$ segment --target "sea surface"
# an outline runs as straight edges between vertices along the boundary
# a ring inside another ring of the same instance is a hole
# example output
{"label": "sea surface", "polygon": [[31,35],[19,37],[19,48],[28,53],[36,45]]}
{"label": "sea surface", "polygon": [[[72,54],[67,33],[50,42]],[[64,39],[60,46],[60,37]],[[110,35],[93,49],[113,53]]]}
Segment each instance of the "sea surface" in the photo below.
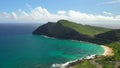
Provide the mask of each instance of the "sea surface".
{"label": "sea surface", "polygon": [[103,53],[104,51],[104,50],[101,46],[90,43],[82,42],[78,41],[66,40],[62,40],[53,38],[45,37],[46,36],[33,35],[31,34],[33,30],[37,28],[39,26],[37,25],[29,24],[23,25],[25,24],[14,24],[10,25],[6,24],[2,24],[1,26],[0,24],[0,68],[52,68],[52,65],[55,64],[63,64],[69,61],[75,60],[78,59],[83,58],[90,55],[95,54],[99,55]]}

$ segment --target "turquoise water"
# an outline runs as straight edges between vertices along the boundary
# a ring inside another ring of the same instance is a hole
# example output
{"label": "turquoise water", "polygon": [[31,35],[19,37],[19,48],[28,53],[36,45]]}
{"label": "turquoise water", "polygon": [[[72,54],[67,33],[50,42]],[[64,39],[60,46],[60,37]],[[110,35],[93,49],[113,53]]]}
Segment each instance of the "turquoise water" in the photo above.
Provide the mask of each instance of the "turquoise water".
{"label": "turquoise water", "polygon": [[4,36],[0,37],[0,68],[51,68],[52,64],[56,64],[57,63],[59,64],[67,62],[73,60],[77,59],[82,58],[89,55],[94,54],[100,55],[101,54],[104,52],[104,49],[101,47],[94,44],[87,43],[83,42],[74,41],[66,40],[60,40],[52,38],[46,38],[42,36],[38,36],[29,34],[25,34],[23,35],[6,36]]}

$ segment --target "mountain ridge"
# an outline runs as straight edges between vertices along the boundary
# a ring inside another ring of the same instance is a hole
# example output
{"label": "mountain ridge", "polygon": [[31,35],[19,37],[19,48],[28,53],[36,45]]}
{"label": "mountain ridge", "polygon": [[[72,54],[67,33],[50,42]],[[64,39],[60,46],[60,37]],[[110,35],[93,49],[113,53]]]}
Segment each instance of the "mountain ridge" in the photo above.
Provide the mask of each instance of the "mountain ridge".
{"label": "mountain ridge", "polygon": [[75,39],[73,40],[77,39],[78,41],[79,37],[81,39],[88,39],[87,36],[87,35],[82,34],[78,34],[80,33],[76,31],[67,27],[62,26],[62,24],[60,23],[56,23],[48,22],[48,23],[41,26],[36,29],[33,33],[34,34],[40,35],[44,35],[57,38],[64,39]]}
{"label": "mountain ridge", "polygon": [[[45,35],[51,37],[53,37],[61,39],[65,39],[76,40],[88,42],[99,44],[103,44],[113,42],[110,40],[106,40],[102,38],[96,36],[110,31],[111,31],[111,29],[99,27],[96,27],[87,25],[87,26],[85,25],[77,24],[73,22],[66,20],[59,20],[59,21],[55,23],[56,22],[49,22],[39,27],[34,31],[33,30],[32,34],[37,35]],[[95,32],[97,31],[97,33],[93,33]]]}

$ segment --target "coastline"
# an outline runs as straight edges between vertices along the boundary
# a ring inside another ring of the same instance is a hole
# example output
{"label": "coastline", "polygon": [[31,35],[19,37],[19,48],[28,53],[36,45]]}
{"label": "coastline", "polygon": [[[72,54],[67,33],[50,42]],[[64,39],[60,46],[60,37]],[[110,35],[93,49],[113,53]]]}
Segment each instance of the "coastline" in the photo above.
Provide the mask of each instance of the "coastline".
{"label": "coastline", "polygon": [[[80,63],[85,60],[91,60],[95,59],[100,56],[102,55],[103,56],[113,56],[114,55],[113,50],[113,49],[105,45],[99,45],[104,49],[104,53],[100,55],[97,55],[93,54],[95,55],[90,55],[83,58],[77,59],[73,61],[69,61],[63,64],[54,64],[53,63],[52,68],[57,68],[55,67],[62,68],[72,68],[72,66],[73,66]],[[49,36],[43,35],[42,36],[46,38],[51,38]],[[83,42],[85,41],[72,40],[70,41],[74,41]],[[96,45],[98,44],[87,42],[86,43],[94,44]],[[52,38],[54,38],[53,36]]]}
{"label": "coastline", "polygon": [[[113,56],[114,54],[112,48],[109,47],[104,45],[101,45],[102,49],[103,47],[104,49],[105,50],[103,54],[100,55],[107,56]],[[72,63],[69,63],[67,68],[73,68],[73,66],[79,63],[81,63],[81,61],[88,60],[92,60],[97,58],[97,56],[93,56],[93,57],[88,59],[84,58],[80,60],[76,61]],[[99,56],[99,55],[98,54],[98,56]]]}
{"label": "coastline", "polygon": [[78,59],[71,61],[65,62],[67,63],[59,64],[52,64],[52,66],[50,67],[55,68],[71,68],[71,67],[84,61],[85,60],[89,60],[97,58],[97,55],[93,54],[94,55],[90,55],[83,58]]}
{"label": "coastline", "polygon": [[113,56],[114,55],[113,50],[113,49],[107,46],[103,45],[100,46],[103,47],[105,51],[102,55],[105,56]]}

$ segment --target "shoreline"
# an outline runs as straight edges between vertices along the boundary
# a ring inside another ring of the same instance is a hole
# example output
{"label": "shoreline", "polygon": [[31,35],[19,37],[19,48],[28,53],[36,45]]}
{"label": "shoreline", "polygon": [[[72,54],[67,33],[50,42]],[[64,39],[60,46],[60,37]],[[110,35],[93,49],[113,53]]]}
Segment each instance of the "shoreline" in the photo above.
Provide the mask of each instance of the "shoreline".
{"label": "shoreline", "polygon": [[113,49],[107,46],[103,45],[100,46],[103,47],[105,51],[104,52],[102,55],[105,56],[113,56],[114,55],[113,50]]}
{"label": "shoreline", "polygon": [[87,59],[83,58],[84,59],[76,61],[72,63],[70,63],[68,64],[68,68],[73,68],[73,66],[78,64],[79,63],[80,63],[85,60],[90,60],[95,59],[99,56],[103,55],[104,56],[113,56],[114,55],[113,50],[113,49],[107,46],[103,45],[100,46],[105,50],[103,54],[96,56],[95,56],[92,58]]}
{"label": "shoreline", "polygon": [[[113,49],[109,47],[104,45],[99,45],[104,49],[104,53],[100,55],[90,55],[85,57],[81,59],[79,59],[72,61],[67,62],[63,64],[53,64],[52,67],[54,68],[54,67],[67,68],[73,68],[71,67],[77,64],[82,62],[80,61],[88,60],[95,59],[100,56],[113,56],[114,55],[113,50]],[[93,44],[95,43],[93,43],[82,41],[74,40],[70,40],[72,41],[83,42]],[[51,38],[45,35],[41,35],[46,38]],[[94,44],[96,45],[98,45],[98,44]],[[54,38],[53,36],[52,38]]]}
{"label": "shoreline", "polygon": [[75,65],[80,63],[85,60],[89,60],[97,58],[97,55],[93,54],[93,55],[86,56],[86,57],[74,60],[66,62],[67,63],[59,64],[52,64],[52,66],[50,67],[55,68],[70,68]]}
{"label": "shoreline", "polygon": [[107,46],[103,45],[100,46],[105,50],[103,54],[94,56],[93,57],[88,59],[84,58],[80,60],[78,60],[74,62],[70,63],[66,66],[69,66],[66,68],[73,68],[73,66],[78,64],[79,63],[80,63],[85,60],[90,60],[95,59],[100,56],[102,55],[105,56],[113,56],[114,55],[113,50],[113,49]]}

